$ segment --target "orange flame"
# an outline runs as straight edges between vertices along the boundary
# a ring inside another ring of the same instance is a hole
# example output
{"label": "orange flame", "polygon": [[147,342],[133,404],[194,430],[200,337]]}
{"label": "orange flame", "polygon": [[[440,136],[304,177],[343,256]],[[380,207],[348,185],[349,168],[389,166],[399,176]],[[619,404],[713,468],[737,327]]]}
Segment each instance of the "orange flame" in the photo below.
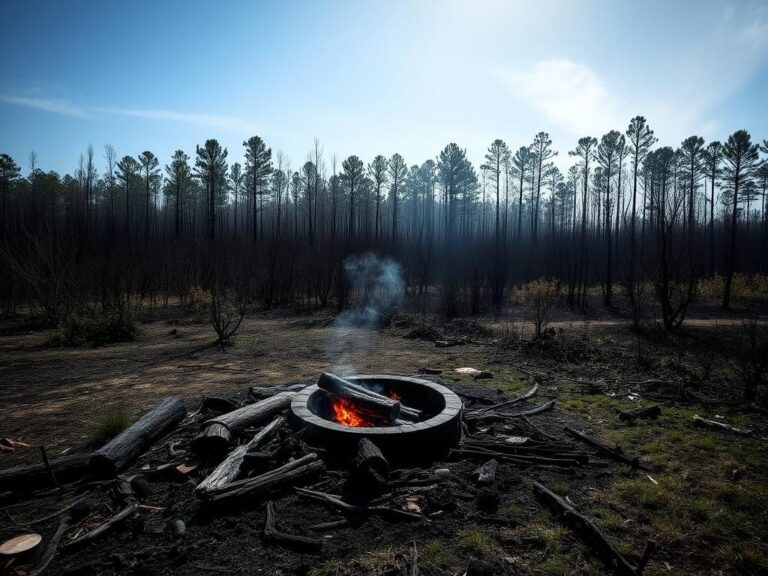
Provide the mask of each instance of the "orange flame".
{"label": "orange flame", "polygon": [[370,427],[374,424],[366,419],[354,406],[352,402],[344,398],[334,398],[331,404],[333,419],[337,422],[344,425],[354,427]]}

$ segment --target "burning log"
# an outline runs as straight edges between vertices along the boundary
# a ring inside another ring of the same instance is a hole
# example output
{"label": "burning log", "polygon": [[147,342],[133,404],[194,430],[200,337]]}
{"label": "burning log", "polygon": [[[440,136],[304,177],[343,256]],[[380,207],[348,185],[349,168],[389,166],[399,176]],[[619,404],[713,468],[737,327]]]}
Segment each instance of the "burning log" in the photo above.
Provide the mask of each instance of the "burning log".
{"label": "burning log", "polygon": [[574,507],[539,483],[534,481],[534,492],[537,497],[556,511],[563,521],[567,524],[584,540],[593,545],[604,559],[607,565],[614,570],[620,576],[641,576],[643,570],[649,559],[655,545],[650,541],[640,561],[636,567],[629,563],[626,559],[605,537],[596,525],[589,519],[577,511]]}
{"label": "burning log", "polygon": [[633,469],[637,468],[645,470],[648,469],[640,464],[638,457],[630,457],[625,454],[620,446],[611,446],[597,439],[577,431],[567,426],[563,428],[567,434],[594,448],[599,454],[615,460],[630,465]]}
{"label": "burning log", "polygon": [[199,496],[209,491],[218,489],[236,480],[240,474],[242,464],[247,453],[257,448],[273,437],[279,428],[284,424],[285,420],[283,417],[278,417],[256,434],[249,442],[244,444],[233,450],[225,460],[202,482],[195,488]]}
{"label": "burning log", "polygon": [[[338,386],[351,390],[358,394],[365,395],[378,401],[391,402],[400,402],[399,415],[394,418],[394,422],[398,420],[417,421],[421,419],[421,411],[417,409],[404,405],[396,395],[389,397],[378,393],[366,387],[343,379],[333,374],[324,373],[318,381],[318,387],[332,393],[337,394],[334,391],[320,384],[320,380],[324,380],[323,376],[327,375],[336,379],[336,383],[330,383],[326,382],[326,385],[334,388]],[[356,402],[351,397],[351,401]]]}
{"label": "burning log", "polygon": [[730,425],[702,418],[698,415],[693,416],[693,422],[694,426],[705,428],[711,430],[747,436],[752,434],[752,430],[746,430],[734,427]]}
{"label": "burning log", "polygon": [[319,460],[316,453],[310,453],[303,457],[258,476],[232,482],[214,490],[206,491],[204,496],[207,501],[216,502],[249,494],[262,494],[268,491],[285,487],[296,481],[322,472],[325,468],[323,462]]}
{"label": "burning log", "polygon": [[340,398],[352,402],[355,408],[373,417],[390,423],[399,418],[401,411],[401,406],[400,402],[368,390],[363,387],[347,381],[331,373],[325,372],[319,378],[317,384],[319,388]]}
{"label": "burning log", "polygon": [[352,462],[350,473],[347,482],[347,487],[349,491],[360,495],[369,496],[380,492],[386,489],[390,469],[389,464],[382,454],[379,448],[367,438],[362,438],[358,443],[356,455]]}
{"label": "burning log", "polygon": [[167,397],[160,401],[131,426],[94,453],[90,460],[89,465],[94,475],[101,477],[111,477],[127,466],[158,439],[173,429],[187,414],[184,402],[180,397]]}
{"label": "burning log", "polygon": [[248,427],[260,424],[266,421],[277,413],[288,408],[295,392],[291,391],[285,391],[255,403],[247,405],[228,413],[217,416],[205,422],[203,430],[193,440],[191,444],[192,451],[201,456],[219,458],[226,454],[232,435],[239,433]]}
{"label": "burning log", "polygon": [[89,467],[90,453],[81,455],[75,455],[49,460],[47,467],[45,463],[29,465],[20,465],[0,472],[0,492],[10,491],[15,492],[28,492],[35,489],[54,486],[51,471],[59,482],[66,483],[79,480],[89,474]]}
{"label": "burning log", "polygon": [[273,502],[269,501],[266,505],[266,520],[264,530],[264,541],[287,545],[314,552],[319,552],[322,546],[322,541],[317,538],[294,535],[279,531],[276,527]]}
{"label": "burning log", "polygon": [[659,406],[652,406],[629,409],[620,411],[618,416],[621,421],[626,421],[633,424],[636,419],[651,419],[656,420],[661,413],[661,410]]}

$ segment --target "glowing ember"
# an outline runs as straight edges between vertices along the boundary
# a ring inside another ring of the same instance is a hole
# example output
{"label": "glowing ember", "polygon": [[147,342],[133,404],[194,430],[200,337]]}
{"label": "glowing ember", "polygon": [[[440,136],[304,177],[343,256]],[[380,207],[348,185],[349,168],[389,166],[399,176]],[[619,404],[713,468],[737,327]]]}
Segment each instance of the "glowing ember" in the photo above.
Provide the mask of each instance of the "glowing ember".
{"label": "glowing ember", "polygon": [[394,391],[390,391],[389,396],[392,400],[400,400],[400,395]]}
{"label": "glowing ember", "polygon": [[344,425],[354,427],[373,427],[375,424],[366,418],[360,411],[356,409],[352,402],[343,398],[334,398],[331,404],[333,419],[337,422]]}

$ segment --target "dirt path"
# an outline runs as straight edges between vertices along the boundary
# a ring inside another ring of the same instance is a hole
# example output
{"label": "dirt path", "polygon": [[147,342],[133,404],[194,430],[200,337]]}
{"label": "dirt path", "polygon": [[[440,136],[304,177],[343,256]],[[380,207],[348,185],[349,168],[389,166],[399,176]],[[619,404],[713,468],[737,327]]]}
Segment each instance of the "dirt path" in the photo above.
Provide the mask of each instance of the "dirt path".
{"label": "dirt path", "polygon": [[135,342],[99,348],[44,349],[45,332],[0,338],[0,381],[2,385],[2,420],[0,436],[20,437],[30,444],[46,444],[53,455],[78,446],[87,440],[89,425],[100,415],[116,410],[141,411],[165,395],[181,395],[193,409],[205,395],[230,395],[251,385],[267,385],[315,376],[322,370],[343,369],[344,365],[354,366],[358,371],[415,373],[420,366],[440,363],[459,354],[468,360],[482,361],[483,347],[465,346],[460,349],[437,349],[432,342],[407,340],[389,333],[353,330],[343,331],[324,326],[317,318],[287,319],[248,319],[243,322],[235,346],[224,349],[205,347],[213,340],[209,325],[178,326],[178,336],[168,334],[174,327],[162,321],[144,325],[144,334]]}

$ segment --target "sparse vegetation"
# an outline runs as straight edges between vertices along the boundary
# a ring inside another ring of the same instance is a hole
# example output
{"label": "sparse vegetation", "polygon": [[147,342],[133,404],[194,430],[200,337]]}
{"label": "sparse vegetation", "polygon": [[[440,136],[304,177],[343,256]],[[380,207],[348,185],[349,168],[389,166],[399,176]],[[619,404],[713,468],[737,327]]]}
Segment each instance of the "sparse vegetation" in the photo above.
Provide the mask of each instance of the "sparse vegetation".
{"label": "sparse vegetation", "polygon": [[134,419],[130,412],[123,410],[117,410],[104,413],[97,417],[91,424],[89,429],[88,444],[91,446],[98,447],[112,439],[133,424]]}

